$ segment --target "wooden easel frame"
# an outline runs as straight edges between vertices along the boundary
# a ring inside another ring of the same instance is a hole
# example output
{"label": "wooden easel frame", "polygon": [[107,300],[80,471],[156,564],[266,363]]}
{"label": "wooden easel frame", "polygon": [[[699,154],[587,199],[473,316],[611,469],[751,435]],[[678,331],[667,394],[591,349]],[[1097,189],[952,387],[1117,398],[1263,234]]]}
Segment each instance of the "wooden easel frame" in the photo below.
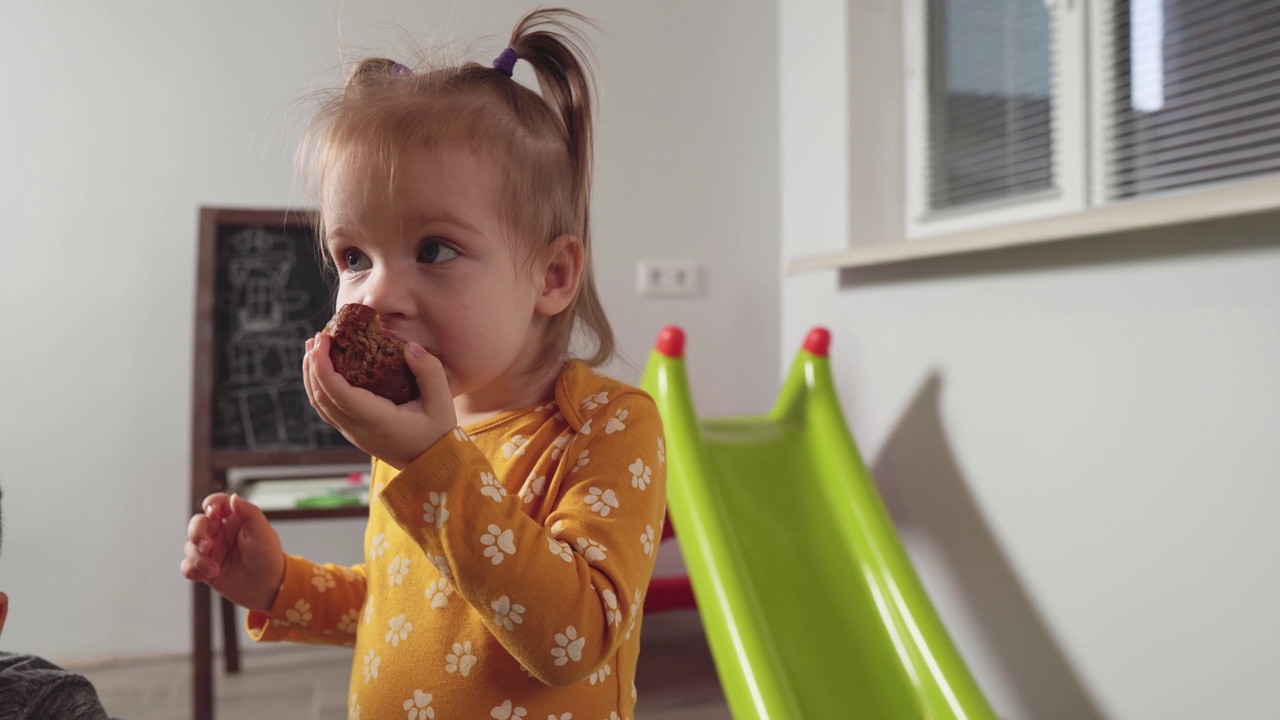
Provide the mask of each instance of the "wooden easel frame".
{"label": "wooden easel frame", "polygon": [[[201,208],[199,214],[196,290],[190,513],[200,513],[203,499],[210,494],[228,490],[228,471],[234,468],[284,466],[351,465],[370,462],[369,455],[355,448],[290,451],[219,450],[213,447],[216,281],[219,229],[227,225],[249,225],[284,228],[313,227],[314,213],[305,211]],[[193,583],[192,629],[193,717],[197,720],[214,720],[212,624],[212,590],[202,583]],[[224,598],[222,602],[223,635],[227,673],[239,672],[235,606]],[[274,511],[266,513],[269,519],[294,520],[366,516],[366,507]]]}

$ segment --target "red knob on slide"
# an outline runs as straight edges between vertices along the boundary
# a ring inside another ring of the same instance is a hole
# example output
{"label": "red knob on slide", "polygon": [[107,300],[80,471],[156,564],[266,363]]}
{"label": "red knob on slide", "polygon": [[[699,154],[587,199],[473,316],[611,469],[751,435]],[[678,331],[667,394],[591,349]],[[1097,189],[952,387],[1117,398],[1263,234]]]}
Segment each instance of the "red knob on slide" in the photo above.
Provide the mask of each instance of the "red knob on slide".
{"label": "red knob on slide", "polygon": [[664,328],[659,334],[655,347],[657,351],[670,358],[678,359],[683,357],[685,334],[680,327],[672,325]]}
{"label": "red knob on slide", "polygon": [[815,356],[824,357],[828,356],[830,340],[830,332],[826,329],[822,327],[815,327],[809,333],[804,342],[804,349]]}

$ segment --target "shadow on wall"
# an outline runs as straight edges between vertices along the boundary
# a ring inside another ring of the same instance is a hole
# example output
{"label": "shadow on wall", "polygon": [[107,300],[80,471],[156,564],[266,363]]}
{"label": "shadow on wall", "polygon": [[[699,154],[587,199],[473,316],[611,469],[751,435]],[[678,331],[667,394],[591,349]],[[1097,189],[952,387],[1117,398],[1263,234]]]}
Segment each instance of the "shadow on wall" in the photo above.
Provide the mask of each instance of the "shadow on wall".
{"label": "shadow on wall", "polygon": [[1070,666],[987,526],[958,467],[941,420],[939,400],[941,381],[937,373],[931,375],[912,401],[870,469],[896,525],[928,539],[954,575],[963,601],[991,648],[1010,687],[1032,720],[1101,720],[1105,718]]}

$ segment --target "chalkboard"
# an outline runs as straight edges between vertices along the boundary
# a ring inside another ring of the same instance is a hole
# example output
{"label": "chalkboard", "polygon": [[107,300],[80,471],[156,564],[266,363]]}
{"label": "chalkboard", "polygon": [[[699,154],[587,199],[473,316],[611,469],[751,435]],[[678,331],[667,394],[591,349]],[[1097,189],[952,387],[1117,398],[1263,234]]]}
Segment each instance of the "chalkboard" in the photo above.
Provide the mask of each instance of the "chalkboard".
{"label": "chalkboard", "polygon": [[[371,459],[324,422],[308,402],[301,376],[301,361],[306,339],[322,328],[333,311],[332,286],[317,249],[313,229],[314,213],[300,211],[200,208],[197,245],[190,494],[188,515],[201,513],[204,500],[212,493],[234,491],[227,481],[232,469],[261,473],[263,468],[306,476],[314,466],[367,466]],[[192,582],[193,664],[193,701],[196,717],[212,718],[213,689],[212,598],[208,585]],[[367,507],[281,509],[267,514],[273,521],[362,516]],[[227,673],[239,670],[236,607],[225,598],[221,601]]]}
{"label": "chalkboard", "polygon": [[[326,268],[316,243],[312,213],[296,211],[243,210],[202,208],[197,287],[195,433],[196,453],[203,449],[210,455],[202,460],[219,469],[250,464],[268,465],[324,461],[349,462],[356,449],[309,405],[300,371],[305,341],[319,331],[333,314],[334,277]],[[328,457],[334,450],[343,455]]]}
{"label": "chalkboard", "polygon": [[315,449],[350,446],[340,433],[323,421],[308,402],[300,373],[305,341],[321,329],[333,313],[331,284],[327,282],[317,254],[314,236],[309,227],[296,225],[274,228],[257,225],[229,224],[218,226],[214,318],[214,341],[213,448],[220,449],[268,450],[285,449]]}

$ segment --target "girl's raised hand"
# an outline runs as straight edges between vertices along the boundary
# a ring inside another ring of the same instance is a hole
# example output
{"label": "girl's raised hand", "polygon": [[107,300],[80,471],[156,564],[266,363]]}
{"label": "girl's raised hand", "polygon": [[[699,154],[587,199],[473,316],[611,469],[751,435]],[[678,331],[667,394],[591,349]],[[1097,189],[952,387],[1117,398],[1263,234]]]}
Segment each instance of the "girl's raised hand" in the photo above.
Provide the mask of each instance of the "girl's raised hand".
{"label": "girl's raised hand", "polygon": [[366,390],[352,386],[334,370],[330,357],[330,337],[322,333],[307,342],[303,365],[304,384],[311,403],[324,420],[335,427],[356,446],[399,470],[406,466],[456,427],[457,421],[447,377],[440,361],[415,342],[409,342],[405,350],[405,358],[418,383],[421,397],[401,406]]}
{"label": "girl's raised hand", "polygon": [[189,522],[181,569],[183,576],[191,580],[204,582],[225,597],[246,608],[265,611],[270,609],[283,579],[285,560],[279,536],[258,507],[238,496],[216,493],[206,498],[201,505],[205,512],[193,516]]}

